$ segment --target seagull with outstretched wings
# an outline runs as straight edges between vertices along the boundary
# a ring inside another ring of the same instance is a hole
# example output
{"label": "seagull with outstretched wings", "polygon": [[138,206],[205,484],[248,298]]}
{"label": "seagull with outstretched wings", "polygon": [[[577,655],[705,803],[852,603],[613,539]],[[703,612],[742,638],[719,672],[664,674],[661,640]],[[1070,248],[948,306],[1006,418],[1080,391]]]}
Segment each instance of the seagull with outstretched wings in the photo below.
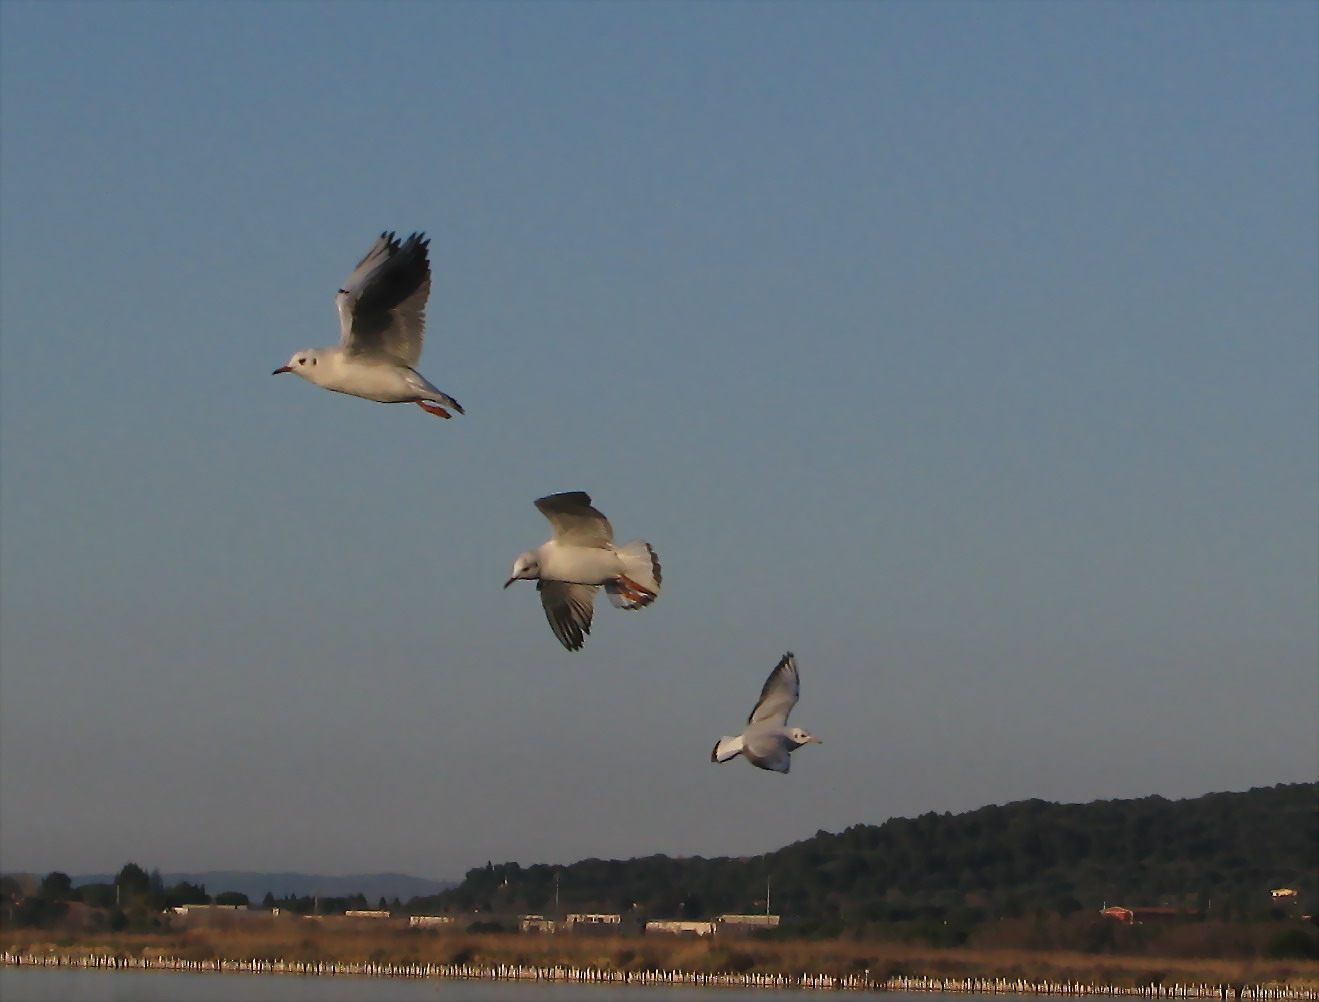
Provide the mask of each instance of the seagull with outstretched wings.
{"label": "seagull with outstretched wings", "polygon": [[435,387],[415,369],[423,346],[426,301],[430,290],[429,241],[419,232],[400,242],[393,232],[382,233],[335,296],[342,330],[338,346],[306,349],[296,353],[273,374],[292,372],[323,388],[380,402],[412,402],[433,415],[449,419],[452,411],[462,414],[464,409],[452,398]]}
{"label": "seagull with outstretched wings", "polygon": [[553,526],[552,539],[518,557],[504,588],[521,579],[535,579],[546,616],[557,639],[570,651],[579,650],[591,630],[595,594],[602,585],[614,606],[628,610],[644,608],[656,600],[662,581],[661,567],[653,547],[640,539],[618,547],[613,540],[613,530],[607,518],[592,506],[590,495],[578,490],[539,498],[534,504]]}
{"label": "seagull with outstretched wings", "polygon": [[786,774],[790,768],[790,753],[806,743],[823,743],[804,729],[787,725],[788,715],[799,699],[799,676],[794,653],[787,652],[766,679],[759,700],[748,718],[746,729],[739,736],[722,736],[710,754],[713,762],[725,762],[741,754],[756,767]]}

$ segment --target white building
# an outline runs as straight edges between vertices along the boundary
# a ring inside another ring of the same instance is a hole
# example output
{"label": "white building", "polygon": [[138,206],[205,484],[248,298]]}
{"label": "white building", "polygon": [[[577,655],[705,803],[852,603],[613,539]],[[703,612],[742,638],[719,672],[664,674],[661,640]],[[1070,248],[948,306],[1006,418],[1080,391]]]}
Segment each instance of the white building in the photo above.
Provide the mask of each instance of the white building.
{"label": "white building", "polygon": [[557,930],[557,923],[538,914],[519,915],[519,928],[521,932],[552,933]]}
{"label": "white building", "polygon": [[172,909],[174,914],[186,916],[190,913],[218,913],[240,911],[247,911],[249,906],[245,905],[190,904],[178,905]]}
{"label": "white building", "polygon": [[645,934],[658,933],[662,934],[708,936],[713,935],[716,930],[714,921],[655,920],[646,922],[645,927]]}
{"label": "white building", "polygon": [[448,926],[454,924],[455,920],[453,916],[421,915],[409,916],[409,926],[416,928],[427,928]]}
{"label": "white building", "polygon": [[570,928],[580,925],[592,926],[607,925],[621,925],[622,917],[619,913],[608,914],[602,913],[573,913],[566,916],[565,923]]}
{"label": "white building", "polygon": [[768,914],[725,914],[717,917],[715,921],[721,925],[736,926],[750,928],[776,928],[780,922],[780,916]]}

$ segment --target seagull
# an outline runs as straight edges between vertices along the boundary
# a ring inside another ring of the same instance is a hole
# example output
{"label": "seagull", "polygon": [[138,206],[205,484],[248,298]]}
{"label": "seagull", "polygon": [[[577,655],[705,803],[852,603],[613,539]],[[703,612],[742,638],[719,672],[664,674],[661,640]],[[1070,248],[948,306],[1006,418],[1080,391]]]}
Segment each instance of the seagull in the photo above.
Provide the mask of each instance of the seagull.
{"label": "seagull", "polygon": [[551,495],[535,500],[535,505],[554,527],[551,540],[517,557],[504,589],[519,579],[534,579],[549,623],[558,640],[570,651],[580,650],[591,627],[594,597],[602,584],[615,608],[641,609],[655,601],[661,587],[661,566],[652,547],[640,539],[619,547],[614,544],[612,527],[604,515],[593,507],[587,493],[579,491]]}
{"label": "seagull", "polygon": [[457,401],[437,389],[414,368],[422,351],[425,322],[425,306],[430,288],[430,271],[427,253],[428,239],[416,232],[400,243],[393,232],[383,232],[336,294],[342,334],[338,346],[308,349],[295,353],[286,365],[274,370],[273,374],[292,372],[323,388],[386,403],[412,402],[439,418],[451,418],[451,412],[465,413]]}
{"label": "seagull", "polygon": [[802,728],[786,726],[787,717],[799,699],[799,677],[794,653],[787,652],[767,678],[758,701],[748,719],[746,728],[740,736],[724,736],[716,744],[711,755],[712,762],[725,762],[741,754],[756,767],[788,774],[790,767],[790,753],[806,743],[823,743]]}

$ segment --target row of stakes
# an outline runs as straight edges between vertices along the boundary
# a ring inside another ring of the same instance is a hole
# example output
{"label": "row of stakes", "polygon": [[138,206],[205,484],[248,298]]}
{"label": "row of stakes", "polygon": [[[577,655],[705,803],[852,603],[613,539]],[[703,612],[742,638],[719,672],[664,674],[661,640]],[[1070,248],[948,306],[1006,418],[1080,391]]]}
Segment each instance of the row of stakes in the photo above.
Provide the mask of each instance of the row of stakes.
{"label": "row of stakes", "polygon": [[45,966],[66,967],[316,975],[347,975],[454,979],[478,979],[658,985],[683,985],[925,992],[937,991],[978,994],[1093,995],[1121,995],[1151,998],[1244,999],[1254,1002],[1319,1002],[1319,988],[1276,985],[1174,984],[1122,986],[999,978],[933,978],[897,976],[882,980],[871,978],[869,971],[839,976],[816,974],[710,973],[660,970],[634,971],[558,966],[539,966],[308,961],[211,959],[194,959],[97,954],[7,953],[0,955],[0,964],[11,966]]}

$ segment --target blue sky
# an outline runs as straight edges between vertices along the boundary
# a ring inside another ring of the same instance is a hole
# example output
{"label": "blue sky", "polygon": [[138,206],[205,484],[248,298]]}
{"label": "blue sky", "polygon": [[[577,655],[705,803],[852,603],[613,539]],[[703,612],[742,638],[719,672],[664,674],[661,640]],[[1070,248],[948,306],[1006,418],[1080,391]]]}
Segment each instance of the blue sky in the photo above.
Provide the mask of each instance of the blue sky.
{"label": "blue sky", "polygon": [[[452,3],[8,3],[0,6],[2,696],[0,740],[0,867],[97,872],[134,860],[164,869],[396,870],[448,878],[489,859],[555,863],[593,856],[750,854],[855,823],[1032,798],[1180,797],[1316,778],[1317,546],[1317,7],[1296,3]],[[269,376],[293,351],[337,339],[333,292],[382,229],[430,233],[434,278],[422,372],[468,409],[451,422]],[[529,583],[500,591],[514,557],[549,534],[533,498],[587,489],[624,539],[649,539],[666,570],[661,600],[640,614],[601,608],[585,650],[571,655],[556,644]],[[744,719],[768,670],[788,648],[799,654],[804,697],[793,718],[826,741],[798,752],[790,776],[707,762],[710,746]]]}

